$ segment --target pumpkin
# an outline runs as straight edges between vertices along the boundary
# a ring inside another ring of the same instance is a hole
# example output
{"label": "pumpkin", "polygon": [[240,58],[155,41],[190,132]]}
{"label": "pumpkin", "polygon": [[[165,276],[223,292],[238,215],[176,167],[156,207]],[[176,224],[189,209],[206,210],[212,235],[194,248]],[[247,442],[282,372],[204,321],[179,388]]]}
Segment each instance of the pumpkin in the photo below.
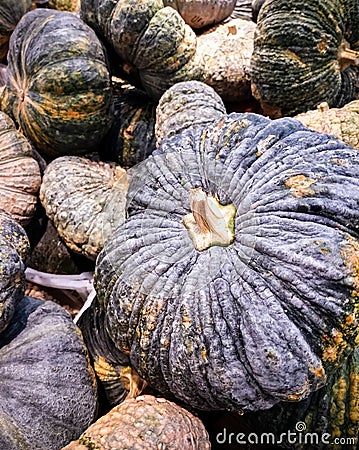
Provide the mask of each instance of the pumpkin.
{"label": "pumpkin", "polygon": [[205,450],[211,448],[207,432],[203,424],[198,417],[171,401],[147,395],[127,400],[115,407],[105,415],[100,418],[83,433],[79,439],[66,446],[63,450],[84,450],[90,448],[95,448],[101,450],[110,450],[116,448],[123,448],[156,450],[160,448],[171,450]]}
{"label": "pumpkin", "polygon": [[97,255],[102,248],[104,242],[125,219],[125,202],[128,182],[125,170],[113,163],[105,163],[78,156],[62,156],[53,160],[46,168],[40,190],[40,200],[46,212],[47,217],[54,223],[59,235],[70,249],[92,260],[96,259]]}
{"label": "pumpkin", "polygon": [[237,2],[236,0],[220,0],[222,1],[214,0],[163,0],[164,6],[170,6],[177,10],[187,24],[196,29],[202,28],[206,26],[215,24],[220,22],[227,18],[232,13]]}
{"label": "pumpkin", "polygon": [[[93,0],[81,3],[81,16],[103,39],[112,54],[112,69],[137,86],[142,87],[153,100],[158,101],[165,91],[175,83],[183,81],[196,80],[206,82],[219,90],[223,99],[232,101],[237,97],[241,99],[245,96],[250,96],[250,86],[242,62],[246,62],[252,49],[253,38],[247,20],[244,33],[232,25],[225,25],[220,29],[213,30],[213,37],[206,33],[199,43],[195,33],[175,9],[169,6],[163,7],[162,0],[134,0],[111,2],[104,0]],[[228,60],[235,64],[231,70]],[[245,51],[243,58],[238,49]],[[215,57],[211,56],[215,49]]]}
{"label": "pumpkin", "polygon": [[101,155],[103,159],[118,162],[122,167],[129,168],[140,162],[150,155],[155,148],[155,132],[156,110],[156,103],[151,100],[145,92],[133,86],[124,80],[113,76],[114,108],[114,120],[111,129],[101,144]]}
{"label": "pumpkin", "polygon": [[239,19],[237,18],[248,20],[253,20],[253,11],[252,4],[255,3],[250,0],[237,0],[232,13],[231,14],[226,20]]}
{"label": "pumpkin", "polygon": [[264,113],[270,117],[291,116],[316,108],[319,103],[326,102],[332,107],[341,107],[355,99],[358,94],[356,86],[358,77],[359,41],[358,27],[359,8],[357,0],[337,1],[312,0],[304,2],[300,0],[278,0],[264,2],[259,11],[250,70],[253,94],[261,103]]}
{"label": "pumpkin", "polygon": [[49,8],[58,10],[63,11],[67,11],[78,12],[80,9],[80,0],[49,0],[48,3]]}
{"label": "pumpkin", "polygon": [[155,130],[157,146],[163,140],[175,135],[192,126],[204,125],[222,117],[226,116],[226,108],[221,98],[213,88],[202,82],[196,81],[184,81],[175,84],[166,91],[159,100],[156,111],[156,119]]}
{"label": "pumpkin", "polygon": [[30,11],[32,4],[31,0],[1,0],[0,3],[0,63],[6,60],[8,49],[9,39],[17,24],[23,15]]}
{"label": "pumpkin", "polygon": [[132,171],[127,200],[127,219],[106,242],[96,261],[94,283],[100,307],[105,311],[105,327],[116,348],[129,356],[131,365],[148,384],[165,396],[171,395],[197,409],[255,410],[266,409],[281,401],[300,401],[325,384],[327,379],[340,365],[353,344],[358,327],[357,282],[357,266],[359,243],[357,239],[359,190],[357,180],[359,155],[353,148],[331,136],[309,130],[297,120],[290,118],[272,120],[253,113],[233,114],[202,127],[194,127],[163,141],[158,149]]}
{"label": "pumpkin", "polygon": [[6,328],[14,313],[17,304],[23,296],[25,288],[25,262],[29,255],[30,251],[30,244],[26,233],[22,226],[18,224],[8,212],[0,209],[0,333]]}
{"label": "pumpkin", "polygon": [[325,102],[318,105],[317,109],[300,114],[295,117],[308,127],[319,132],[332,134],[339,138],[350,145],[359,150],[359,100],[355,100],[340,108],[329,108],[329,105]]}
{"label": "pumpkin", "polygon": [[110,127],[112,118],[112,103],[111,82],[103,46],[92,29],[72,13],[46,9],[34,9],[25,15],[19,23],[11,38],[8,59],[8,76],[6,88],[9,102],[12,107],[12,114],[24,133],[40,151],[52,157],[67,154],[75,154],[89,152],[98,144]]}
{"label": "pumpkin", "polygon": [[8,450],[57,450],[79,436],[95,419],[97,408],[97,391],[92,369],[89,365],[86,349],[81,336],[69,313],[64,308],[52,302],[25,297],[19,303],[10,325],[0,335],[0,375],[2,380],[0,390],[0,448]]}
{"label": "pumpkin", "polygon": [[0,207],[10,213],[20,224],[24,226],[28,224],[36,209],[37,203],[37,197],[41,182],[41,176],[39,164],[34,157],[32,147],[29,141],[21,132],[17,131],[16,127],[12,119],[4,113],[0,111]]}

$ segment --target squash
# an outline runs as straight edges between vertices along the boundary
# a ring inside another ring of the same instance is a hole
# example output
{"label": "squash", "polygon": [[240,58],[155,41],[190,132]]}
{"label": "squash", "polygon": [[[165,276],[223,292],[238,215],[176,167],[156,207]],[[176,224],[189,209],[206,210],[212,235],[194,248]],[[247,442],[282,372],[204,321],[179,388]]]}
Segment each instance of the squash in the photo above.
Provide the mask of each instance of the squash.
{"label": "squash", "polygon": [[340,108],[329,108],[329,105],[325,102],[319,104],[316,110],[304,112],[294,117],[300,121],[309,128],[324,133],[332,134],[355,148],[359,150],[359,100],[355,100]]}
{"label": "squash", "polygon": [[97,408],[97,390],[92,370],[89,365],[86,349],[78,329],[65,309],[53,302],[25,297],[19,303],[10,325],[0,335],[0,375],[1,379],[0,394],[0,448],[8,450],[57,450],[79,436],[96,418]]}
{"label": "squash", "polygon": [[239,19],[237,18],[254,21],[253,20],[253,9],[252,5],[254,2],[250,0],[237,0],[232,13],[231,14],[225,21],[235,19]]}
{"label": "squash", "polygon": [[352,347],[358,328],[357,278],[359,243],[357,236],[359,221],[357,203],[359,199],[358,181],[359,155],[353,148],[331,136],[309,130],[296,119],[288,118],[273,120],[251,113],[232,114],[203,127],[194,127],[163,141],[158,149],[132,171],[127,200],[127,219],[106,242],[96,261],[94,283],[100,307],[105,311],[104,326],[117,349],[129,356],[132,367],[150,386],[165,396],[170,395],[195,408],[206,410],[258,410],[268,408],[281,401],[300,401],[324,385],[340,365]]}
{"label": "squash", "polygon": [[162,448],[170,450],[205,450],[211,448],[208,434],[199,418],[174,402],[148,395],[126,400],[121,404],[115,407],[86,430],[79,439],[66,446],[62,450],[83,450],[91,448],[102,450],[121,449],[119,448],[156,450]]}
{"label": "squash", "polygon": [[59,235],[70,249],[90,259],[95,260],[105,241],[112,233],[125,219],[125,202],[128,183],[126,171],[114,163],[105,163],[78,156],[62,156],[53,160],[46,168],[40,190],[40,200],[46,212],[47,217],[54,223]]}
{"label": "squash", "polygon": [[6,61],[6,56],[7,56],[9,40],[12,33],[20,19],[24,15],[31,10],[32,3],[31,0],[1,0],[0,3],[0,62]]}
{"label": "squash", "polygon": [[6,86],[9,103],[12,109],[12,114],[24,133],[40,151],[51,157],[67,154],[77,154],[91,151],[102,139],[110,127],[113,116],[111,82],[103,47],[93,30],[72,13],[46,9],[35,9],[26,14],[19,23],[11,38],[8,59],[8,77]]}
{"label": "squash", "polygon": [[18,224],[8,212],[0,209],[0,333],[6,328],[14,313],[16,305],[20,301],[24,294],[25,286],[25,264],[30,252],[30,244],[26,233],[22,226]]}
{"label": "squash", "polygon": [[196,29],[202,28],[209,25],[213,25],[221,22],[228,17],[232,13],[237,2],[236,0],[163,0],[164,6],[170,6],[177,10],[187,24]]}
{"label": "squash", "polygon": [[358,96],[356,85],[358,77],[359,45],[359,8],[357,0],[339,1],[311,0],[304,2],[300,0],[278,0],[264,2],[259,12],[250,69],[253,95],[261,102],[264,113],[272,117],[291,116],[316,108],[319,103],[327,102],[330,107],[341,107]]}
{"label": "squash", "polygon": [[15,220],[24,226],[28,224],[36,209],[38,193],[41,183],[41,176],[39,164],[33,157],[33,150],[31,144],[28,140],[21,132],[17,131],[14,123],[11,118],[4,113],[0,111],[0,207],[12,214]]}
{"label": "squash", "polygon": [[79,12],[80,9],[80,5],[81,1],[79,0],[49,0],[48,3],[49,8],[58,10],[63,11]]}
{"label": "squash", "polygon": [[156,111],[156,122],[155,126],[156,142],[157,146],[160,145],[161,141],[181,132],[189,127],[203,125],[209,123],[226,115],[226,108],[221,98],[213,88],[202,82],[201,81],[185,81],[177,83],[171,87],[163,94],[158,103]]}

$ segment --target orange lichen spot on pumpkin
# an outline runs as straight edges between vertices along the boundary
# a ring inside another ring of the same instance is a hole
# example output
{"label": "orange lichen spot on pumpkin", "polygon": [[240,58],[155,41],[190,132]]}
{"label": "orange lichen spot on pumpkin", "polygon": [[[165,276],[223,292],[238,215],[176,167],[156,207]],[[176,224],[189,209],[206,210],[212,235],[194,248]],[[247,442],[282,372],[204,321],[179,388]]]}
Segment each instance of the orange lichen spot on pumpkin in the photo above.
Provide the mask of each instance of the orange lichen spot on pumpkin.
{"label": "orange lichen spot on pumpkin", "polygon": [[326,374],[324,368],[321,366],[317,367],[313,367],[309,369],[315,376],[317,378],[321,378],[325,379],[326,378]]}
{"label": "orange lichen spot on pumpkin", "polygon": [[284,52],[286,58],[288,58],[288,61],[292,61],[296,63],[295,64],[302,67],[306,67],[306,65],[296,53],[288,49],[285,49]]}
{"label": "orange lichen spot on pumpkin", "polygon": [[329,361],[333,362],[333,361],[337,360],[338,356],[337,349],[338,351],[337,347],[326,347],[323,352],[323,353],[322,357],[324,361]]}
{"label": "orange lichen spot on pumpkin", "polygon": [[315,191],[310,187],[317,181],[301,174],[299,174],[289,178],[285,182],[285,186],[290,189],[290,193],[291,193],[293,197],[298,198],[315,195]]}
{"label": "orange lichen spot on pumpkin", "polygon": [[307,396],[307,395],[310,391],[310,385],[308,380],[306,380],[306,381],[302,387],[297,392],[290,394],[288,394],[287,399],[289,401],[299,401]]}
{"label": "orange lichen spot on pumpkin", "polygon": [[228,26],[227,28],[228,34],[235,35],[237,34],[237,30],[236,26]]}
{"label": "orange lichen spot on pumpkin", "polygon": [[329,45],[328,40],[326,35],[321,35],[321,39],[318,43],[317,46],[318,52],[322,54],[326,53],[329,47]]}

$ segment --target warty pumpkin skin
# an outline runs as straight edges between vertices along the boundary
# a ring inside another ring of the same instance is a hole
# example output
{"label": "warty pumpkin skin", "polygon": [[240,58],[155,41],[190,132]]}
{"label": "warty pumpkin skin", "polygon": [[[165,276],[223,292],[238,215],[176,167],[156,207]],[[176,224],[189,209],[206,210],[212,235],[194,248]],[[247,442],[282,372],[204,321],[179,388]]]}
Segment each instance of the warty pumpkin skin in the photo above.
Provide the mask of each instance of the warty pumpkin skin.
{"label": "warty pumpkin skin", "polygon": [[32,3],[31,0],[1,0],[0,3],[0,62],[5,61],[7,56],[9,40],[12,33],[22,16],[31,10]]}
{"label": "warty pumpkin skin", "polygon": [[108,163],[93,161],[88,158],[77,156],[62,156],[53,160],[46,168],[40,190],[40,200],[50,220],[52,220],[61,238],[70,249],[85,256],[90,259],[95,260],[103,246],[104,242],[125,219],[125,205],[128,183],[126,171],[114,163]]}
{"label": "warty pumpkin skin", "polygon": [[78,440],[71,443],[61,450],[82,450],[93,448],[100,450],[127,449],[136,450],[146,449],[151,450],[165,449],[170,450],[209,450],[211,447],[207,431],[199,418],[182,407],[171,401],[149,395],[144,395],[133,399],[129,399],[114,408],[99,419],[84,432]]}
{"label": "warty pumpkin skin", "polygon": [[22,226],[5,210],[0,209],[0,332],[6,328],[14,313],[17,304],[24,295],[25,287],[25,264],[30,252],[30,244],[26,233]]}
{"label": "warty pumpkin skin", "polygon": [[113,113],[111,82],[103,46],[92,29],[72,13],[46,9],[35,9],[26,14],[19,23],[11,38],[8,57],[8,71],[7,90],[13,116],[25,134],[36,146],[39,150],[52,157],[67,154],[75,154],[89,152],[98,144],[110,127]]}
{"label": "warty pumpkin skin", "polygon": [[17,131],[14,123],[11,118],[4,113],[0,111],[0,207],[10,213],[20,224],[24,226],[28,224],[36,209],[38,193],[41,182],[41,176],[39,164],[33,157],[33,150],[30,142],[21,132]]}
{"label": "warty pumpkin skin", "polygon": [[358,209],[359,191],[357,178],[359,161],[357,151],[335,138],[309,130],[296,120],[288,118],[273,121],[260,115],[246,113],[230,115],[205,127],[192,128],[163,141],[156,152],[132,171],[127,207],[128,218],[107,241],[96,262],[94,283],[100,304],[106,313],[105,326],[116,347],[129,355],[132,366],[149,385],[163,394],[169,394],[199,409],[255,410],[268,408],[280,401],[299,401],[325,384],[327,377],[336,370],[354,342],[357,326],[357,305]]}
{"label": "warty pumpkin skin", "polygon": [[89,364],[86,349],[80,333],[68,312],[63,308],[50,301],[44,301],[25,296],[18,305],[12,321],[8,328],[0,334],[0,376],[1,380],[0,393],[0,445],[3,450],[57,450],[79,436],[96,418],[97,408],[97,389],[93,372]]}
{"label": "warty pumpkin skin", "polygon": [[222,21],[228,17],[233,11],[236,4],[236,0],[164,0],[164,6],[170,6],[176,9],[187,24],[196,29],[202,28],[209,25],[213,25]]}
{"label": "warty pumpkin skin", "polygon": [[253,94],[261,102],[264,113],[271,117],[290,116],[316,108],[318,104],[325,101],[332,107],[341,107],[358,97],[358,88],[357,88],[359,52],[358,39],[358,2],[336,0],[328,2],[324,0],[310,0],[306,1],[296,0],[268,0],[261,6],[258,17],[251,63],[251,77]]}

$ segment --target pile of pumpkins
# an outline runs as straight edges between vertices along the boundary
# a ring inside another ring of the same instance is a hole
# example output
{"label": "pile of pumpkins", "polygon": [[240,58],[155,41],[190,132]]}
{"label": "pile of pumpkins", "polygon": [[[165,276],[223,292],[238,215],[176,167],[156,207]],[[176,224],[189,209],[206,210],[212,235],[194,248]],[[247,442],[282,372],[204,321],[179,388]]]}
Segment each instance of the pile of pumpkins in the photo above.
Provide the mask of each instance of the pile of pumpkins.
{"label": "pile of pumpkins", "polygon": [[[359,0],[124,0],[38,1],[0,0],[0,379],[0,448],[4,450],[158,449],[261,448],[262,437],[272,433],[274,448],[307,448],[306,435],[319,437],[313,448],[327,448],[328,440],[332,449],[357,448],[359,424]],[[25,296],[27,269],[65,277],[84,272],[93,275],[92,291],[75,319],[60,304]],[[248,439],[245,443],[223,442],[223,430]],[[282,437],[289,432],[298,433],[295,443]]]}

